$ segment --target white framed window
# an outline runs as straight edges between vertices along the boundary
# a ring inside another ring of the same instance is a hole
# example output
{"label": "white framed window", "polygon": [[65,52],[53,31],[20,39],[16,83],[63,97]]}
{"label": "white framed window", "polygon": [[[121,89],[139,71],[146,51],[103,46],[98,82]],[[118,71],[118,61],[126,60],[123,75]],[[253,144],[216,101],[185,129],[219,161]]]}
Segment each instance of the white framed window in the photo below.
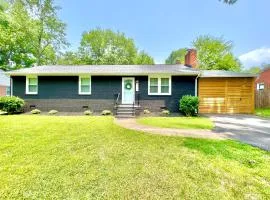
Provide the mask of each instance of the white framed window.
{"label": "white framed window", "polygon": [[257,83],[257,90],[264,90],[264,83]]}
{"label": "white framed window", "polygon": [[148,95],[171,95],[171,76],[149,76],[148,79]]}
{"label": "white framed window", "polygon": [[38,94],[38,77],[36,76],[27,76],[26,79],[26,94]]}
{"label": "white framed window", "polygon": [[79,79],[79,94],[82,95],[90,95],[91,93],[91,76],[80,76]]}

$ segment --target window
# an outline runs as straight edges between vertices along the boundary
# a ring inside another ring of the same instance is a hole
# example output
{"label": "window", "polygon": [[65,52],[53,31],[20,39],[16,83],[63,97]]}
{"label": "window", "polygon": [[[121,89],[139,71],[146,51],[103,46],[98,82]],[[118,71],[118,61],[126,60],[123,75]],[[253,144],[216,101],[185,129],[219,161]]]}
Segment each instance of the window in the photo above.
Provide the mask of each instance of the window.
{"label": "window", "polygon": [[264,90],[264,83],[258,83],[257,86],[257,90]]}
{"label": "window", "polygon": [[79,77],[79,94],[82,95],[90,95],[91,93],[91,77],[87,76],[89,77]]}
{"label": "window", "polygon": [[171,77],[149,77],[148,84],[149,82],[148,94],[151,95],[171,95]]}
{"label": "window", "polygon": [[38,78],[36,77],[26,77],[26,94],[38,94]]}

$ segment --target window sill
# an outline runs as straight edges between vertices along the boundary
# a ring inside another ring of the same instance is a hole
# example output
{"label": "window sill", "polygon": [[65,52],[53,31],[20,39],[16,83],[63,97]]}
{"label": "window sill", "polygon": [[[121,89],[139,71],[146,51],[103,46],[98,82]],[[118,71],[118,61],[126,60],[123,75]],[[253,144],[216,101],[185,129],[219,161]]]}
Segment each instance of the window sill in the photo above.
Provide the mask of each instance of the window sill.
{"label": "window sill", "polygon": [[38,93],[25,93],[25,95],[38,95]]}
{"label": "window sill", "polygon": [[83,96],[86,95],[91,95],[91,93],[80,93],[78,94]]}
{"label": "window sill", "polygon": [[171,94],[170,93],[166,94],[158,93],[153,94],[151,93],[152,94],[148,93],[149,96],[171,96]]}

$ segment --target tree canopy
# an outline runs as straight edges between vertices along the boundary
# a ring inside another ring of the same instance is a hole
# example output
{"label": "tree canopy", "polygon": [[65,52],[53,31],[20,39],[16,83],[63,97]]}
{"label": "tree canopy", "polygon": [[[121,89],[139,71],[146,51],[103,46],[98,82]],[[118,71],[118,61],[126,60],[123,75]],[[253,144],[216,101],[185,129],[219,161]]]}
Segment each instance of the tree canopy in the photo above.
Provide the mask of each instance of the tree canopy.
{"label": "tree canopy", "polygon": [[219,70],[225,70],[240,71],[241,67],[239,60],[233,55],[232,51],[233,45],[231,41],[228,41],[224,40],[221,36],[220,38],[206,35],[204,36],[200,36],[194,41],[193,42],[193,46],[197,49],[198,57],[198,61],[199,67],[200,69]]}
{"label": "tree canopy", "polygon": [[46,64],[56,64],[57,53],[59,53],[61,48],[66,46],[68,44],[65,37],[65,25],[57,16],[57,10],[60,8],[55,6],[53,0],[15,0],[6,2],[0,4],[0,67],[7,70],[13,68],[29,67],[35,64],[39,65]]}
{"label": "tree canopy", "polygon": [[59,60],[58,64],[93,64],[97,65],[108,64],[114,65],[115,64],[154,64],[154,59],[145,52],[143,51],[139,51],[135,45],[133,39],[126,37],[124,33],[119,32],[115,32],[109,29],[102,29],[98,28],[87,32],[83,33],[81,41],[80,46],[77,52],[68,52],[63,55]]}
{"label": "tree canopy", "polygon": [[181,48],[179,49],[171,52],[171,53],[167,59],[165,61],[166,64],[176,64],[180,62],[180,63],[184,63],[185,61],[185,56],[187,52],[187,49],[185,48]]}
{"label": "tree canopy", "polygon": [[237,2],[237,0],[219,0],[222,1],[227,4],[233,4]]}

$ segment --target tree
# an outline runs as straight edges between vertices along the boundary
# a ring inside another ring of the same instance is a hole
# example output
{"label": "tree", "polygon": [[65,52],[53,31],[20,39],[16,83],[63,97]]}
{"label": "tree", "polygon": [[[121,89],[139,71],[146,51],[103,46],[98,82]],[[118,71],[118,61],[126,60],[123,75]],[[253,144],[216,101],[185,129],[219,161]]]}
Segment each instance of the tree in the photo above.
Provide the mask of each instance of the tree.
{"label": "tree", "polygon": [[62,21],[57,18],[57,12],[60,8],[54,5],[53,0],[23,0],[24,4],[30,12],[34,23],[35,24],[34,28],[33,41],[33,49],[34,49],[33,53],[37,60],[37,65],[55,63],[56,59],[56,52],[67,45],[65,30],[66,26]]}
{"label": "tree", "polygon": [[259,67],[257,66],[255,66],[248,69],[249,70],[245,70],[243,71],[249,73],[254,74],[261,74],[259,73],[263,70]]}
{"label": "tree", "polygon": [[198,59],[199,67],[200,69],[219,70],[225,70],[240,71],[241,66],[240,63],[237,58],[233,55],[232,51],[233,45],[231,41],[226,41],[222,38],[218,38],[210,36],[206,35],[208,36],[201,36],[196,39],[193,43],[193,46],[197,49],[198,55]]}
{"label": "tree", "polygon": [[143,51],[141,51],[137,56],[135,62],[135,64],[141,64],[139,65],[147,64],[151,65],[154,64],[154,59],[145,52]]}
{"label": "tree", "polygon": [[66,52],[59,57],[57,63],[61,65],[76,65],[83,64],[81,59],[77,52],[68,51]]}
{"label": "tree", "polygon": [[126,37],[123,33],[117,32],[116,33],[109,29],[105,30],[100,29],[96,29],[91,31],[83,33],[79,50],[82,59],[85,64],[134,64],[135,59],[137,55],[137,50],[134,43],[132,39]]}
{"label": "tree", "polygon": [[165,61],[166,64],[176,64],[180,62],[180,63],[184,63],[185,61],[185,56],[187,52],[188,51],[184,48],[183,48],[176,50],[171,52],[171,53],[167,59]]}
{"label": "tree", "polygon": [[[53,0],[10,0],[6,10],[0,13],[0,17],[4,16],[7,21],[6,26],[4,27],[0,25],[0,67],[6,70],[11,69],[11,65],[14,65],[13,68],[29,67],[35,64],[41,65],[44,64],[55,64],[56,62],[57,55],[61,48],[67,45],[65,37],[65,24],[60,21],[57,17],[57,13],[58,7],[54,6]],[[2,10],[5,8],[0,6]]]}

